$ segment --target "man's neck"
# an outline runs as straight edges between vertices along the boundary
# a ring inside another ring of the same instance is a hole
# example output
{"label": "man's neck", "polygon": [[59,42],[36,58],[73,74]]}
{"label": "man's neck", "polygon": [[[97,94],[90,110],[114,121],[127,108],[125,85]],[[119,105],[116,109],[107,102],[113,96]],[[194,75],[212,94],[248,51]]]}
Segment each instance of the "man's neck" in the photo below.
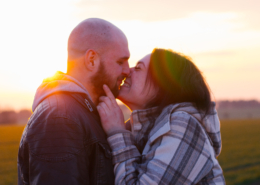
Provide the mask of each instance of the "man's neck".
{"label": "man's neck", "polygon": [[79,73],[67,72],[67,76],[68,75],[74,78],[78,81],[84,86],[88,93],[93,103],[97,106],[98,102],[98,98],[99,98],[93,91],[93,86],[92,88],[91,83],[87,75],[83,76],[85,75],[80,75]]}

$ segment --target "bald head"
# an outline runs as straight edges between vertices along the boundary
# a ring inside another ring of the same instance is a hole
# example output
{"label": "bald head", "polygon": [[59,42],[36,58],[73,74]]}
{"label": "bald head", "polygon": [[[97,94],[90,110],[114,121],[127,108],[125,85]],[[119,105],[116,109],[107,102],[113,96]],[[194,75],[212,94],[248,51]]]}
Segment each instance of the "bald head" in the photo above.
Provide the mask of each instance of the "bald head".
{"label": "bald head", "polygon": [[102,19],[95,18],[91,18],[83,21],[78,25],[74,28],[69,37],[68,42],[68,61],[73,60],[83,55],[88,49],[92,49],[99,53],[101,56],[106,50],[110,49],[112,44],[116,42],[123,37],[126,38],[123,32],[118,28],[114,25],[109,22]]}

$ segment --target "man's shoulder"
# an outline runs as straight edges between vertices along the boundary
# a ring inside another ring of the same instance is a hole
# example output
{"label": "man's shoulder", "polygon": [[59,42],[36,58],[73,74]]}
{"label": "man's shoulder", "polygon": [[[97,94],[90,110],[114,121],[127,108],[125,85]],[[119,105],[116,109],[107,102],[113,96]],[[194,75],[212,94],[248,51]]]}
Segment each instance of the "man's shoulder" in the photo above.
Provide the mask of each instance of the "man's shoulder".
{"label": "man's shoulder", "polygon": [[56,117],[62,117],[68,119],[75,119],[75,117],[79,117],[82,114],[87,115],[88,113],[89,112],[82,110],[84,109],[76,99],[71,95],[67,93],[56,93],[58,94],[54,94],[47,97],[40,103],[39,104],[34,111],[30,119],[30,120],[34,121],[39,120],[50,119]]}
{"label": "man's shoulder", "polygon": [[100,124],[99,116],[95,112],[91,112],[88,108],[84,103],[86,97],[80,95],[74,96],[71,94],[55,94],[48,97],[41,102],[36,108],[28,122],[29,127],[32,133],[37,131],[33,128],[51,128],[55,124],[61,125],[65,124],[70,125],[71,129],[74,126],[83,130],[90,138],[90,135],[95,135],[100,138],[105,138],[104,133]]}

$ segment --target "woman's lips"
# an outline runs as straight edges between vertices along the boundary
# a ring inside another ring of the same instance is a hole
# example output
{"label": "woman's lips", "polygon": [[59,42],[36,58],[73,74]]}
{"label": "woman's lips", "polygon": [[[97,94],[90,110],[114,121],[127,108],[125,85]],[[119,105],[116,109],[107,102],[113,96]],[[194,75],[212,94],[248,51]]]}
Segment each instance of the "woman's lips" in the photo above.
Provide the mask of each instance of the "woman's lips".
{"label": "woman's lips", "polygon": [[125,80],[123,85],[122,86],[126,87],[130,87],[131,86],[130,83]]}
{"label": "woman's lips", "polygon": [[131,87],[127,84],[123,84],[122,87]]}

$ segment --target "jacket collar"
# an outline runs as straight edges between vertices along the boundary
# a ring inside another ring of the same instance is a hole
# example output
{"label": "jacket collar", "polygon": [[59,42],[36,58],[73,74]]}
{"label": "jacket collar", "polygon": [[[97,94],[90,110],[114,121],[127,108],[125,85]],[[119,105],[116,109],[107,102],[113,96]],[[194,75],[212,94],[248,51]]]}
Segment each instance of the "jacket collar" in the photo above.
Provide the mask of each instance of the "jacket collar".
{"label": "jacket collar", "polygon": [[97,109],[95,105],[89,97],[90,96],[85,95],[87,94],[79,93],[71,93],[71,96],[84,107],[87,111],[96,115],[99,117],[99,115]]}

